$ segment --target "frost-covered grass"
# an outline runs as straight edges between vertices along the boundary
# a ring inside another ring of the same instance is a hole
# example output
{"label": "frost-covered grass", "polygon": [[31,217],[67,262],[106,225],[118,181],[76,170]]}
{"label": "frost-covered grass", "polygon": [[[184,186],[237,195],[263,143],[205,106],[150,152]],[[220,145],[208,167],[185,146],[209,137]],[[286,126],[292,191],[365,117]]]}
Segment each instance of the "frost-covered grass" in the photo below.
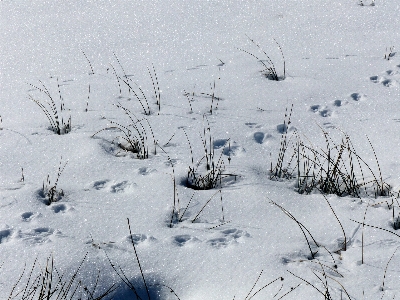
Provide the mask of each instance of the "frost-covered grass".
{"label": "frost-covered grass", "polygon": [[399,4],[395,1],[334,1],[323,0],[311,2],[285,0],[233,2],[227,1],[156,0],[134,3],[127,1],[25,1],[3,0],[0,4],[1,75],[0,110],[0,299],[80,299],[202,299],[397,299],[400,295],[400,193],[400,61],[398,53],[400,37]]}

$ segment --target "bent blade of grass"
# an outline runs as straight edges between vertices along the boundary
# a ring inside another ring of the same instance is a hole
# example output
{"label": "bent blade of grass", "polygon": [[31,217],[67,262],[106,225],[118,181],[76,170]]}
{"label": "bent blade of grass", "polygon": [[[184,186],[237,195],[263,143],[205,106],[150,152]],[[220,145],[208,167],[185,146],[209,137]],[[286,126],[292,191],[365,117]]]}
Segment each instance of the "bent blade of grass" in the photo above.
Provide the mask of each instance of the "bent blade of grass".
{"label": "bent blade of grass", "polygon": [[220,193],[220,194],[222,193],[221,190],[217,190],[219,191],[215,192],[203,206],[194,218],[193,217],[192,223],[194,223],[199,217],[199,216],[208,204],[214,197],[216,194]]}

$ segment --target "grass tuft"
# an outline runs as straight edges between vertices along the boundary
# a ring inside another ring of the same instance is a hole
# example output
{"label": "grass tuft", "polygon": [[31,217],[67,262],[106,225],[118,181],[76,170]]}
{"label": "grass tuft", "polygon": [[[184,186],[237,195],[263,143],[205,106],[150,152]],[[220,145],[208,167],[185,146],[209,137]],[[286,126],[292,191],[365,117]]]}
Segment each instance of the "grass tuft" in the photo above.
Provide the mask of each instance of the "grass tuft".
{"label": "grass tuft", "polygon": [[[179,197],[178,190],[176,182],[174,167],[172,162],[170,162],[173,170],[173,174],[172,176],[174,193],[173,202],[173,207],[169,227],[172,228],[174,224],[189,220],[190,217],[185,216],[188,210],[196,192],[193,193],[188,202],[185,208],[181,209],[180,204],[181,202]],[[230,222],[231,221],[225,222],[225,219],[222,194],[221,189],[212,195],[190,221],[192,223],[196,222],[200,217],[200,215],[206,207],[215,197],[219,193],[220,197],[221,209],[221,223],[209,229],[213,229],[220,226],[221,226]]]}
{"label": "grass tuft", "polygon": [[378,176],[372,169],[367,162],[358,155],[350,138],[347,134],[343,133],[340,143],[336,142],[326,130],[320,128],[325,140],[325,148],[319,148],[305,142],[296,130],[292,136],[288,137],[287,129],[291,121],[290,121],[292,109],[288,112],[286,108],[285,118],[282,131],[281,144],[276,164],[274,168],[271,161],[270,180],[289,179],[297,179],[297,191],[301,194],[309,194],[316,190],[326,194],[335,194],[341,197],[345,196],[360,197],[364,195],[368,196],[372,195],[376,197],[383,196],[389,196],[391,191],[391,186],[383,181],[379,160],[370,140],[367,138],[374,155],[378,170]]}
{"label": "grass tuft", "polygon": [[[225,173],[225,164],[222,156],[225,150],[222,150],[219,156],[216,155],[214,149],[213,140],[210,131],[210,127],[207,121],[207,126],[203,131],[203,135],[201,137],[200,135],[204,151],[204,156],[201,157],[195,165],[194,163],[193,152],[190,141],[186,132],[184,130],[192,156],[192,164],[189,168],[186,179],[186,185],[190,188],[197,190],[207,190],[222,186],[223,179],[232,177],[236,180],[237,175]],[[205,168],[205,171],[201,171],[200,168]],[[202,116],[206,121],[206,117]]]}
{"label": "grass tuft", "polygon": [[[115,58],[123,73],[122,76],[118,74],[114,66],[110,64],[111,69],[117,80],[119,89],[119,97],[122,98],[122,84],[124,84],[128,90],[128,93],[133,95],[134,97],[139,103],[145,115],[151,115],[153,112],[150,107],[149,100],[141,86],[130,78],[134,75],[127,75],[119,59],[115,53],[113,53]],[[161,108],[161,91],[159,85],[159,81],[157,73],[153,63],[151,68],[147,68],[149,76],[151,80],[152,86],[154,93],[155,100],[159,115]],[[108,67],[107,71],[110,69]]]}
{"label": "grass tuft", "polygon": [[280,81],[285,79],[286,77],[286,63],[282,48],[275,38],[274,40],[277,45],[282,57],[283,63],[283,75],[278,75],[276,68],[274,63],[270,57],[261,47],[259,47],[261,46],[248,36],[246,35],[249,40],[261,51],[264,56],[265,54],[265,59],[260,58],[254,54],[248,51],[238,48],[237,49],[253,57],[259,62],[261,63],[264,68],[262,72],[265,76],[267,78],[274,81]]}
{"label": "grass tuft", "polygon": [[[66,122],[62,116],[60,121],[58,110],[55,101],[46,86],[39,80],[41,87],[36,86],[32,84],[28,84],[46,96],[47,100],[40,100],[36,99],[31,95],[28,97],[39,106],[46,116],[50,124],[50,129],[55,133],[59,135],[66,134],[71,131],[71,117],[70,115]],[[63,99],[61,95],[60,86],[57,78],[58,93],[60,100],[60,110],[61,114],[65,109]]]}
{"label": "grass tuft", "polygon": [[152,128],[148,120],[144,118],[139,119],[135,114],[121,104],[119,103],[114,106],[122,110],[129,120],[129,124],[125,125],[108,119],[111,125],[100,130],[93,134],[92,137],[93,137],[104,131],[111,131],[115,130],[121,134],[116,136],[112,139],[112,143],[116,143],[117,145],[122,151],[127,152],[134,153],[138,159],[145,159],[149,158],[149,140],[151,135],[153,141],[154,151],[155,155],[157,151],[157,145]]}
{"label": "grass tuft", "polygon": [[68,162],[68,160],[63,166],[62,163],[62,156],[60,162],[56,179],[54,183],[55,184],[51,184],[50,177],[49,175],[47,176],[46,183],[44,181],[43,184],[41,193],[45,200],[46,201],[44,201],[46,205],[50,205],[55,202],[59,201],[64,195],[64,191],[63,190],[58,188],[58,185],[59,179],[66,166]]}
{"label": "grass tuft", "polygon": [[[17,281],[14,285],[8,297],[8,300],[30,300],[34,299],[43,300],[48,300],[52,299],[59,300],[70,300],[74,299],[97,300],[104,299],[112,294],[115,290],[116,286],[113,284],[103,292],[98,293],[96,291],[98,284],[99,274],[95,283],[91,289],[84,285],[78,278],[79,272],[87,256],[87,253],[84,258],[76,270],[69,279],[65,274],[60,272],[54,265],[54,260],[52,255],[47,260],[45,268],[37,270],[40,266],[36,258],[29,272],[25,276],[26,266]],[[27,282],[22,283],[23,279]]]}

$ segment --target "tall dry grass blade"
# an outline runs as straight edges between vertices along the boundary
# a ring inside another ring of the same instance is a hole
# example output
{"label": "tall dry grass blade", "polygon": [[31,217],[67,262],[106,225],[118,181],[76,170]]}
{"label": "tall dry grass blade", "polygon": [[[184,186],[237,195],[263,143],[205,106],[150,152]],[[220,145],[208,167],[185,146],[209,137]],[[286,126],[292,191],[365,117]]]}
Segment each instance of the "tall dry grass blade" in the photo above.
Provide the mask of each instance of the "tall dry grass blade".
{"label": "tall dry grass blade", "polygon": [[148,300],[151,300],[149,290],[143,272],[139,259],[134,242],[131,230],[129,218],[127,218],[128,225],[131,239],[131,243],[134,249],[135,254],[136,258],[140,271],[142,278],[143,281],[145,286],[148,298]]}
{"label": "tall dry grass blade", "polygon": [[94,71],[93,67],[90,60],[88,58],[86,54],[82,49],[81,52],[82,52],[90,67],[91,71],[89,74],[89,75],[93,75],[95,74]]}

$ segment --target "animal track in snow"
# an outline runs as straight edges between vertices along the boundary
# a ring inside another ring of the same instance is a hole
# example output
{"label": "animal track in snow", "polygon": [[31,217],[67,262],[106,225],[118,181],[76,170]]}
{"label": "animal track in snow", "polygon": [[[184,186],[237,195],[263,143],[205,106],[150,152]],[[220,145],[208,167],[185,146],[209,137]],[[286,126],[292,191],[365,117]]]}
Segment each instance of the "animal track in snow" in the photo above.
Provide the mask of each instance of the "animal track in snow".
{"label": "animal track in snow", "polygon": [[127,182],[129,181],[124,181],[111,185],[110,190],[113,193],[122,193],[129,189],[132,186]]}
{"label": "animal track in snow", "polygon": [[388,70],[382,74],[385,74],[381,76],[376,75],[372,76],[369,78],[371,82],[381,84],[386,87],[398,87],[400,82],[400,72],[396,70]]}
{"label": "animal track in snow", "polygon": [[180,247],[193,244],[194,243],[200,242],[200,240],[193,236],[189,235],[178,235],[173,237],[172,238],[172,242],[176,245]]}
{"label": "animal track in snow", "polygon": [[211,246],[217,248],[225,247],[229,245],[232,242],[228,240],[228,239],[224,237],[219,237],[221,238],[216,238],[208,240],[207,243]]}
{"label": "animal track in snow", "polygon": [[250,234],[249,234],[245,231],[238,229],[233,228],[229,229],[225,229],[221,231],[221,233],[228,237],[230,237],[234,239],[238,239],[242,237],[250,237]]}
{"label": "animal track in snow", "polygon": [[350,96],[351,99],[355,101],[363,101],[367,99],[367,96],[364,94],[356,93],[352,93]]}
{"label": "animal track in snow", "polygon": [[163,165],[169,166],[173,166],[179,163],[180,160],[179,159],[175,159],[171,158],[173,159],[169,159],[163,163],[165,164]]}
{"label": "animal track in snow", "polygon": [[213,247],[217,248],[226,247],[232,244],[243,242],[245,238],[251,237],[250,236],[250,234],[245,231],[238,229],[234,228],[230,228],[228,229],[224,229],[219,231],[219,237],[213,238],[208,240],[207,243],[208,244]]}
{"label": "animal track in snow", "polygon": [[97,190],[99,190],[105,188],[107,183],[110,181],[108,180],[98,180],[100,181],[95,181],[92,185],[93,188]]}
{"label": "animal track in snow", "polygon": [[244,151],[244,149],[242,147],[238,146],[236,142],[235,141],[231,141],[231,143],[229,139],[218,139],[213,141],[213,148],[217,150],[220,149],[222,149],[222,153],[227,156],[237,156],[239,153]]}
{"label": "animal track in snow", "polygon": [[230,143],[230,147],[225,147],[223,150],[223,154],[227,156],[237,156],[241,154],[239,153],[245,152],[245,149],[237,144],[238,143],[234,141]]}
{"label": "animal track in snow", "polygon": [[345,101],[337,99],[338,100],[334,100],[333,103],[333,105],[336,107],[340,107],[348,103],[346,102],[348,101]]}
{"label": "animal track in snow", "polygon": [[55,204],[51,206],[51,208],[54,212],[55,213],[65,212],[67,210],[67,206],[64,204]]}
{"label": "animal track in snow", "polygon": [[40,244],[52,241],[52,237],[57,236],[61,236],[62,234],[59,230],[55,230],[51,228],[45,227],[39,227],[26,232],[19,231],[17,235],[17,237],[22,239],[22,240],[31,244]]}
{"label": "animal track in snow", "polygon": [[26,222],[28,222],[32,220],[34,216],[34,213],[32,212],[26,212],[21,214],[21,219]]}
{"label": "animal track in snow", "polygon": [[391,79],[386,79],[382,81],[382,84],[386,87],[397,86],[397,82]]}
{"label": "animal track in snow", "polygon": [[85,244],[90,245],[98,249],[106,249],[104,248],[113,249],[119,249],[123,250],[119,247],[118,247],[116,243],[112,241],[105,242],[101,242],[95,241],[92,239],[91,239],[87,241],[86,240]]}
{"label": "animal track in snow", "polygon": [[262,144],[264,140],[265,134],[262,132],[255,132],[253,135],[254,140],[259,144]]}
{"label": "animal track in snow", "polygon": [[328,106],[316,105],[311,105],[309,109],[309,111],[314,112],[312,113],[318,114],[322,117],[330,117],[332,114],[332,110],[327,107]]}
{"label": "animal track in snow", "polygon": [[266,134],[263,132],[255,132],[253,135],[253,139],[256,143],[261,144],[263,144],[267,142],[271,139],[273,139],[273,138],[272,134]]}
{"label": "animal track in snow", "polygon": [[[121,193],[130,192],[132,191],[135,184],[127,181],[115,182],[117,183],[109,181],[111,180],[104,179],[106,180],[98,180],[88,185],[90,186],[84,190],[88,190],[92,189],[99,190],[104,190],[108,191],[112,193]],[[140,174],[145,175],[151,171],[153,171],[146,168],[140,168],[139,171]]]}
{"label": "animal track in snow", "polygon": [[[330,117],[332,114],[332,110],[330,109],[326,106],[315,104],[317,105],[312,105],[309,107],[309,111],[319,115],[322,117]],[[339,101],[341,100],[336,100]]]}
{"label": "animal track in snow", "polygon": [[286,132],[287,132],[288,128],[286,124],[281,124],[277,125],[277,131],[282,134]]}
{"label": "animal track in snow", "polygon": [[146,167],[142,167],[138,169],[138,173],[141,175],[148,175],[156,171],[155,169],[151,169]]}
{"label": "animal track in snow", "polygon": [[228,139],[217,139],[219,140],[214,140],[213,143],[213,148],[215,149],[219,149],[225,147],[228,141]]}
{"label": "animal track in snow", "polygon": [[10,238],[12,234],[12,230],[9,228],[5,228],[7,229],[0,230],[0,244],[7,242]]}
{"label": "animal track in snow", "polygon": [[[321,105],[317,104],[311,105],[307,110],[311,112],[325,118],[334,116],[338,111],[338,109],[348,104],[350,102],[347,100],[336,99],[329,104],[327,105]],[[365,100],[367,96],[358,93],[354,93],[350,95],[350,97],[353,101]]]}
{"label": "animal track in snow", "polygon": [[[300,251],[286,254],[280,260],[283,265],[292,265],[290,264],[298,265],[299,263],[306,264],[311,268],[317,267],[315,260],[311,259],[311,255],[308,253],[301,250]],[[325,261],[329,261],[333,262],[336,267],[330,267],[329,264],[325,265],[324,270],[326,273],[333,277],[344,277],[336,270],[337,264],[341,264],[340,260],[332,261],[333,256],[329,255],[327,251],[320,251],[314,255],[320,259],[318,260]]]}
{"label": "animal track in snow", "polygon": [[328,117],[332,115],[332,111],[328,109],[324,109],[320,111],[319,110],[319,114],[323,117]]}
{"label": "animal track in snow", "polygon": [[152,236],[149,236],[145,234],[137,234],[133,233],[135,234],[129,235],[124,239],[124,240],[130,243],[132,242],[132,239],[135,245],[144,244],[148,244],[157,241],[157,239]]}
{"label": "animal track in snow", "polygon": [[321,106],[319,105],[311,105],[310,107],[310,111],[313,111],[311,112],[317,113],[319,110]]}
{"label": "animal track in snow", "polygon": [[380,77],[378,76],[371,76],[370,79],[373,83],[377,83],[380,82]]}

